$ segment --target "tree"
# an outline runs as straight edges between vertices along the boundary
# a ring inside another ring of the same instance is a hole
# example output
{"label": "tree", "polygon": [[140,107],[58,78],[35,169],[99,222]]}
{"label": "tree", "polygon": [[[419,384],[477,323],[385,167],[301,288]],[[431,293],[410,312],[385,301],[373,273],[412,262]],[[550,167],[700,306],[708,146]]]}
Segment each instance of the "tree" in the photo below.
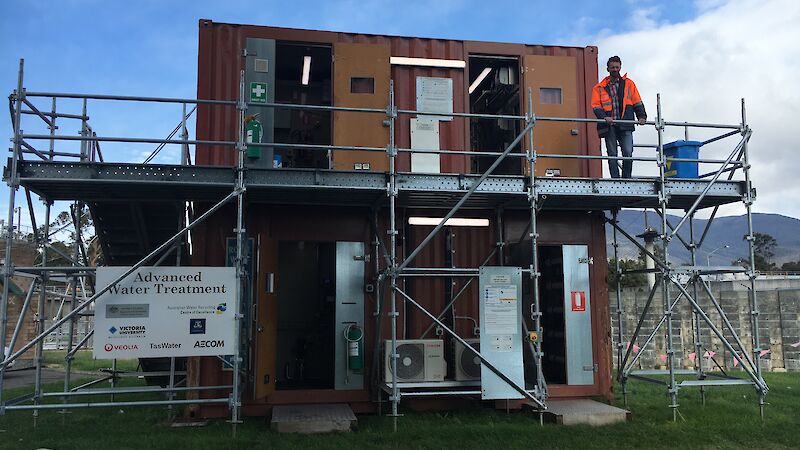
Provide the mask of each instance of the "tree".
{"label": "tree", "polygon": [[796,272],[800,271],[800,260],[797,261],[784,263],[781,267],[781,270],[785,271]]}
{"label": "tree", "polygon": [[[47,265],[52,266],[69,266],[73,263],[63,255],[74,257],[75,242],[78,237],[75,229],[73,217],[76,211],[74,205],[67,211],[60,211],[49,225],[50,239],[50,247]],[[80,237],[81,243],[86,252],[85,258],[83,250],[78,259],[83,264],[87,264],[86,258],[90,266],[103,264],[102,252],[100,250],[99,243],[96,238],[93,223],[88,208],[84,205],[80,211]],[[41,225],[37,231],[39,236],[43,238],[45,226]],[[41,250],[35,261],[37,265],[41,263],[42,257]],[[64,236],[65,232],[68,239],[58,239],[59,235]]]}
{"label": "tree", "polygon": [[[755,269],[759,271],[775,271],[777,267],[771,260],[774,255],[774,250],[777,245],[776,239],[769,234],[753,232],[754,257]],[[749,258],[741,257],[731,262],[735,265],[739,265],[745,267],[749,267]],[[747,235],[743,235],[743,239],[747,240]]]}
{"label": "tree", "polygon": [[[646,275],[643,273],[625,274],[625,271],[645,268],[644,260],[624,259],[619,260],[620,268],[623,273],[620,286],[623,287],[633,287],[644,286],[647,284]],[[613,258],[609,260],[608,267],[607,282],[610,289],[616,289],[617,283],[616,260]]]}

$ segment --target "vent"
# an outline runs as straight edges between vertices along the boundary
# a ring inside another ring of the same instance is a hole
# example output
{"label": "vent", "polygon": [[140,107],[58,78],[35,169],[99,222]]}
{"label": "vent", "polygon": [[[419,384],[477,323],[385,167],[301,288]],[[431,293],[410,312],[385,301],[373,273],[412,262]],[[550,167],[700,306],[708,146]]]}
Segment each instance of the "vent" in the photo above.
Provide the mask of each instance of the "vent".
{"label": "vent", "polygon": [[269,60],[265,59],[255,59],[254,62],[254,71],[258,73],[267,73],[269,70]]}

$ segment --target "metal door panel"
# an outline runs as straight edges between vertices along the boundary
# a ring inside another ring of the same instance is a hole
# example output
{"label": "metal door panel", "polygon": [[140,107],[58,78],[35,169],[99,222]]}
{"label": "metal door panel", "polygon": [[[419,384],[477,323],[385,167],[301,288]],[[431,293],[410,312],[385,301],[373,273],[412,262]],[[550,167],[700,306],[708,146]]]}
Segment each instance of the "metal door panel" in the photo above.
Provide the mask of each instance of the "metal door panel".
{"label": "metal door panel", "polygon": [[[364,279],[365,263],[364,242],[336,242],[336,259],[335,263],[336,277],[335,322],[333,339],[335,340],[335,389],[344,390],[363,389],[363,370],[358,373],[347,369],[347,344],[344,338],[345,329],[352,323],[364,329]],[[362,341],[361,351],[363,356],[365,346]]]}
{"label": "metal door panel", "polygon": [[[246,38],[246,47],[245,90],[245,98],[250,99],[251,82],[266,83],[266,102],[275,102],[275,92],[276,44],[274,40],[266,39]],[[274,108],[249,105],[247,113],[251,115],[258,114],[257,119],[262,125],[261,143],[274,142]],[[247,164],[258,167],[273,168],[273,147],[261,147],[261,158],[255,159],[247,158]]]}
{"label": "metal door panel", "polygon": [[591,306],[590,295],[589,264],[588,245],[563,245],[563,255],[566,351],[567,367],[567,385],[594,385],[594,367],[592,346]]}

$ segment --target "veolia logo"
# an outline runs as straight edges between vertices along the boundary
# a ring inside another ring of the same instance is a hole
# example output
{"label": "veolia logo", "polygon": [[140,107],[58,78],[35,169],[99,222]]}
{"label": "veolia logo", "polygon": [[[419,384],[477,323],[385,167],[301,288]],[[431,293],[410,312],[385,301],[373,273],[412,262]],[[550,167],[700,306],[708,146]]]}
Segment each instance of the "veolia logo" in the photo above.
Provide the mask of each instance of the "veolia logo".
{"label": "veolia logo", "polygon": [[127,344],[117,345],[109,344],[105,344],[104,349],[107,352],[111,352],[112,350],[121,351],[138,350],[138,345],[134,344]]}

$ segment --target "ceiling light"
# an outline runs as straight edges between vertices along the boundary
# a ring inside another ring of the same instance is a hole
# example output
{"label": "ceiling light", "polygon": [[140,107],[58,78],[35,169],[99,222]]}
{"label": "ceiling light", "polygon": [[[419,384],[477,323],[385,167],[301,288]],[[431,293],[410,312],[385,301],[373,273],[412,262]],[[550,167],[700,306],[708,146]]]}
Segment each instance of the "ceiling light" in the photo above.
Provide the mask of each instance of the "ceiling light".
{"label": "ceiling light", "polygon": [[310,74],[311,56],[304,56],[303,60],[302,81],[302,85],[308,85],[309,83]]}
{"label": "ceiling light", "polygon": [[481,73],[473,83],[469,86],[468,93],[472,94],[474,91],[489,74],[491,72],[492,68],[486,67]]}
{"label": "ceiling light", "polygon": [[[445,224],[447,226],[459,226],[482,227],[489,227],[489,219],[473,218],[449,218]],[[432,217],[410,217],[408,221],[409,225],[420,225],[437,226],[442,220],[442,218]]]}
{"label": "ceiling light", "polygon": [[395,65],[404,65],[426,67],[450,68],[461,69],[465,68],[466,62],[462,60],[436,59],[432,58],[423,58],[401,57],[392,56],[390,59],[390,64]]}

